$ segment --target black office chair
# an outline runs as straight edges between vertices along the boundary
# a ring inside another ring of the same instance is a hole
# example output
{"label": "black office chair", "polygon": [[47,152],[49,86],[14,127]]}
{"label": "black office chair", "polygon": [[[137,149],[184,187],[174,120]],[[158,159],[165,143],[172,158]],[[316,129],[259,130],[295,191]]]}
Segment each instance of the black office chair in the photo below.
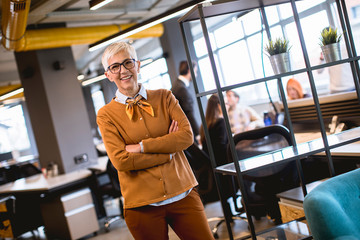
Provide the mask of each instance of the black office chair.
{"label": "black office chair", "polygon": [[14,238],[15,236],[14,232],[13,231],[15,220],[15,197],[13,196],[7,196],[0,199],[0,236],[2,239],[9,238]]}
{"label": "black office chair", "polygon": [[113,198],[118,198],[119,200],[120,215],[107,216],[107,220],[105,222],[105,230],[108,231],[111,224],[121,219],[124,219],[124,215],[123,206],[122,196],[119,182],[118,177],[117,169],[113,166],[110,160],[108,160],[106,171],[108,173],[110,180],[110,187],[105,187],[104,192]]}
{"label": "black office chair", "polygon": [[[276,194],[299,186],[299,177],[297,171],[296,162],[292,161],[275,166],[268,167],[249,174],[243,174],[245,188],[248,198],[248,213],[258,219],[263,216],[267,215],[277,224],[282,223],[280,211]],[[288,129],[281,125],[272,125],[265,127],[240,133],[235,135],[233,139],[239,160],[244,159],[293,145],[292,142],[290,133]],[[228,151],[228,158],[232,159],[229,146]],[[236,181],[234,183],[235,189],[237,189]]]}
{"label": "black office chair", "polygon": [[[93,184],[96,186],[93,186],[93,191],[95,195],[96,202],[97,208],[97,213],[100,218],[105,216],[105,221],[104,226],[107,233],[110,229],[110,225],[115,222],[119,220],[124,218],[123,211],[123,204],[122,197],[117,171],[109,159],[106,166],[106,170],[105,174],[100,174],[98,169],[90,169],[93,174]],[[105,202],[110,199],[119,199],[120,214],[118,215],[107,216],[106,211],[104,206]]]}
{"label": "black office chair", "polygon": [[35,232],[40,226],[44,226],[40,212],[40,208],[39,199],[34,200],[32,197],[28,198],[19,196],[17,197],[10,195],[8,196],[2,196],[0,200],[0,239],[16,239],[26,232],[31,232],[33,236],[33,239],[37,239]]}
{"label": "black office chair", "polygon": [[209,157],[206,152],[202,150],[195,144],[194,144],[184,151],[184,152],[192,169],[195,176],[199,184],[198,183],[197,189],[203,203],[204,204],[215,201],[219,200],[219,197],[217,191],[216,185],[212,168]]}

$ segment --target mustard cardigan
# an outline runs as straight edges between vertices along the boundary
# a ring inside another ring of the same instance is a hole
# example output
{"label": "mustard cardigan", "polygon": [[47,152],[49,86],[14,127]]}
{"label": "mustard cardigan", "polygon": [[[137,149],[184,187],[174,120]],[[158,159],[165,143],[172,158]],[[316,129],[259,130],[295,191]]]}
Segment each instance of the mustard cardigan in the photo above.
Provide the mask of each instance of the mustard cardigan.
{"label": "mustard cardigan", "polygon": [[[97,121],[105,146],[108,155],[114,166],[118,171],[119,180],[122,194],[124,198],[124,208],[133,208],[143,206],[173,197],[190,189],[196,186],[197,182],[194,176],[191,168],[183,152],[188,147],[193,143],[193,134],[189,123],[185,115],[173,94],[169,90],[163,89],[158,90],[147,90],[147,102],[151,104],[154,110],[154,117],[147,113],[135,105],[133,120],[129,119],[125,112],[125,105],[113,100],[98,111]],[[125,150],[125,146],[129,144],[139,144],[142,140],[144,153],[130,153]],[[178,121],[179,131],[172,133],[168,133],[172,119]],[[172,153],[176,154],[170,159]]]}

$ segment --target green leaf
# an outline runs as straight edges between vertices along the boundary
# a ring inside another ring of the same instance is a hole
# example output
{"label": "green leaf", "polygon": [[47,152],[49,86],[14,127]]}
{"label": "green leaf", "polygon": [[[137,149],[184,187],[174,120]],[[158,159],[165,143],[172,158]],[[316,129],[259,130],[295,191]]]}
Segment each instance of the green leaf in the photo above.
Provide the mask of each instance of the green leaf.
{"label": "green leaf", "polygon": [[289,51],[291,47],[289,44],[289,40],[284,39],[280,38],[276,38],[275,42],[270,39],[269,44],[265,46],[265,50],[270,56],[278,54],[287,52]]}
{"label": "green leaf", "polygon": [[334,29],[330,27],[326,28],[321,31],[320,41],[320,45],[323,46],[330,44],[331,44],[335,43],[340,42],[342,35],[337,33],[337,29]]}

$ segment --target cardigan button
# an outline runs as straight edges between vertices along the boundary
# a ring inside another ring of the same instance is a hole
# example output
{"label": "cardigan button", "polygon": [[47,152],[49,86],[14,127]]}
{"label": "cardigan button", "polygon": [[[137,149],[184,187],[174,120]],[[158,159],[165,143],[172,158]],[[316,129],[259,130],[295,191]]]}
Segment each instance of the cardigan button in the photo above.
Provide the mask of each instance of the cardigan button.
{"label": "cardigan button", "polygon": [[161,181],[162,181],[162,178],[158,179]]}
{"label": "cardigan button", "polygon": [[163,196],[166,197],[166,195]]}
{"label": "cardigan button", "polygon": [[142,117],[140,117],[140,120],[142,120]]}

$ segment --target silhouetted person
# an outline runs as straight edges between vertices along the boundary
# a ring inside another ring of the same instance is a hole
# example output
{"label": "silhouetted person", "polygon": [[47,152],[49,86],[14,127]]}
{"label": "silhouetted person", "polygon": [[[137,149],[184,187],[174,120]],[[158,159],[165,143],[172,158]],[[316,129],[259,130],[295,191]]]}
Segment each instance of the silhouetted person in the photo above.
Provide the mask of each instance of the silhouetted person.
{"label": "silhouetted person", "polygon": [[[194,102],[190,92],[189,86],[191,81],[192,81],[190,69],[187,61],[181,61],[179,67],[179,75],[177,79],[174,83],[171,90],[175,96],[178,100],[180,105],[188,119],[191,125],[195,139],[196,143],[198,142],[199,138],[199,126],[194,115]],[[197,71],[197,65],[194,61],[192,63],[195,75]]]}

